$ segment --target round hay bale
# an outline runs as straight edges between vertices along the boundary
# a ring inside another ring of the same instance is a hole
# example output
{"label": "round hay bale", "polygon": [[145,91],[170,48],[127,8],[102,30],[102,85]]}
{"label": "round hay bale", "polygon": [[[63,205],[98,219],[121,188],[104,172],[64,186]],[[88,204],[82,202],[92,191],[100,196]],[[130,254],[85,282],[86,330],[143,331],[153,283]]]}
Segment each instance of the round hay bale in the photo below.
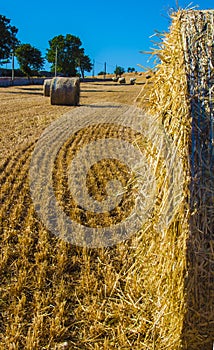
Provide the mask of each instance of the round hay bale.
{"label": "round hay bale", "polygon": [[45,97],[49,97],[50,95],[50,88],[52,79],[46,79],[44,80],[43,89],[43,94]]}
{"label": "round hay bale", "polygon": [[130,78],[130,84],[133,85],[135,84],[136,78]]}
{"label": "round hay bale", "polygon": [[120,84],[125,84],[126,82],[125,77],[120,77],[118,81]]}
{"label": "round hay bale", "polygon": [[75,106],[79,104],[80,92],[80,82],[79,78],[74,77],[70,78],[62,77],[57,77],[52,79],[50,90],[50,94],[51,104],[54,105],[71,105]]}

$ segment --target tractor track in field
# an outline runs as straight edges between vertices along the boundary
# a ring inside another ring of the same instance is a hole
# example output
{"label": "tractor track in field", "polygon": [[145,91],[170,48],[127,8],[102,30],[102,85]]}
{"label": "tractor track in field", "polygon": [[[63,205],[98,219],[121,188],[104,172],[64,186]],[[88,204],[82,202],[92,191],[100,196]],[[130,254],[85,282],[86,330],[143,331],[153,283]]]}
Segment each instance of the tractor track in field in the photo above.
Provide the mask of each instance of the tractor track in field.
{"label": "tractor track in field", "polygon": [[17,152],[14,159],[10,160],[5,168],[4,167],[3,177],[0,178],[1,188],[1,207],[0,211],[1,223],[1,227],[3,227],[3,230],[9,226],[10,229],[13,228],[18,231],[25,227],[25,221],[28,216],[28,212],[31,200],[30,201],[29,184],[29,172],[30,156],[33,150],[34,144],[33,144],[22,150],[22,152]]}
{"label": "tractor track in field", "polygon": [[[11,88],[5,90],[2,101],[2,147],[0,161],[1,204],[0,239],[0,276],[1,282],[0,317],[3,321],[0,327],[0,349],[28,350],[61,349],[61,344],[66,340],[72,349],[89,349],[95,337],[100,337],[100,349],[102,349],[102,337],[106,337],[107,329],[104,322],[110,322],[119,303],[117,287],[125,288],[126,284],[131,282],[131,277],[127,282],[122,271],[128,268],[133,262],[128,255],[128,242],[118,248],[100,249],[96,251],[70,245],[49,232],[41,221],[35,210],[30,191],[29,172],[33,152],[42,133],[53,121],[73,108],[60,106],[53,107],[36,91],[36,95],[26,93],[33,90]],[[126,141],[133,142],[137,135],[128,129],[121,128],[117,132],[109,119],[109,125],[90,126],[72,136],[60,149],[55,159],[53,177],[53,188],[57,199],[65,209],[67,215],[79,216],[80,222],[91,221],[91,225],[97,225],[96,218],[87,215],[76,206],[72,207],[72,198],[70,194],[66,172],[71,159],[81,147],[91,141],[108,138],[122,137]],[[102,188],[111,177],[118,176],[125,185],[128,181],[127,170],[118,162],[107,161],[92,168],[87,179],[91,195],[99,200],[107,195]],[[119,105],[127,100],[127,93],[131,92],[132,104],[141,87],[136,88],[134,94],[131,87],[112,87],[105,93],[106,88],[102,86],[103,94],[95,95],[99,86],[88,87],[82,94],[82,103],[93,104],[96,96],[96,103],[102,103],[109,100],[109,95]],[[125,215],[119,206],[111,217],[103,215],[102,220],[114,220],[115,215]],[[130,307],[120,306],[125,329],[127,312],[132,312]],[[129,207],[131,199],[124,197],[124,207]],[[125,337],[138,339],[127,329]],[[80,338],[80,333],[89,335],[86,340]],[[95,303],[100,305],[99,309],[94,307]],[[109,330],[109,340],[113,336]],[[15,98],[17,92],[22,95]],[[110,340],[107,346],[111,349]],[[108,171],[104,171],[106,164]],[[118,332],[118,345],[120,340]],[[46,162],[44,157],[42,164]]]}
{"label": "tractor track in field", "polygon": [[[10,221],[9,213],[13,211],[17,204],[24,195],[23,188],[28,188],[28,175],[30,163],[30,157],[37,141],[32,138],[37,138],[41,131],[35,133],[35,129],[31,128],[32,137],[27,141],[21,142],[24,138],[25,135],[20,136],[20,146],[18,137],[18,144],[12,151],[10,148],[10,144],[14,144],[7,137],[7,129],[5,135],[5,142],[3,133],[2,131],[3,147],[7,146],[7,150],[9,154],[6,158],[3,158],[0,167],[1,200],[1,208],[2,220],[4,220],[4,216],[6,216],[8,221]],[[9,124],[9,130],[10,132],[12,120],[18,122],[13,131],[16,135],[16,129],[20,130],[20,124],[19,119],[21,122],[22,128],[19,134],[24,132],[25,125],[35,122],[35,116],[37,116],[37,112],[41,108],[44,103],[44,98],[42,101],[40,96],[29,96],[29,92],[27,88],[18,89],[18,88],[14,91],[10,89],[5,89],[5,94],[1,100],[4,110],[3,126]],[[89,128],[74,139],[73,149],[80,147],[88,142],[88,137]],[[102,137],[109,132],[103,131],[102,127],[91,134],[93,134],[94,139]],[[58,108],[57,114],[61,111],[68,110],[68,108]],[[87,90],[90,91],[95,91],[100,87],[95,86],[95,90]],[[31,113],[31,105],[33,102],[33,113]],[[15,97],[11,102],[11,98],[15,93]],[[29,88],[30,92],[33,94],[32,88]],[[27,111],[26,115],[23,115],[23,111]],[[10,101],[9,107],[6,102]],[[102,90],[105,91],[105,89],[102,85]],[[52,105],[48,109],[52,110]],[[88,91],[83,89],[84,93]],[[42,110],[42,115],[45,113]],[[23,103],[25,106],[23,109]],[[17,96],[19,93],[20,97]]]}

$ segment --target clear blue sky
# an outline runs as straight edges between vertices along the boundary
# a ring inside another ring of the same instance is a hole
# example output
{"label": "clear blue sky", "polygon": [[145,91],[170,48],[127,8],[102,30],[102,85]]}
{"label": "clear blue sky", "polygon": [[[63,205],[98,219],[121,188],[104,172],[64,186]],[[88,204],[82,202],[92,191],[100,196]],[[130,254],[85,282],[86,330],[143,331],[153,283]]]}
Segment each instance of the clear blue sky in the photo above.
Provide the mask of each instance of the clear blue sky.
{"label": "clear blue sky", "polygon": [[[170,23],[168,14],[170,10],[177,7],[176,0],[133,0],[129,1],[113,0],[99,1],[81,0],[77,1],[67,0],[58,1],[52,0],[0,0],[0,13],[11,19],[11,23],[19,29],[18,38],[22,43],[29,43],[41,50],[44,56],[48,45],[48,41],[56,35],[69,33],[80,37],[86,54],[90,56],[91,60],[95,59],[95,74],[104,69],[104,62],[107,62],[107,72],[113,72],[117,64],[127,69],[129,66],[141,71],[137,64],[149,67],[152,64],[148,60],[150,56],[139,53],[140,50],[147,51],[152,47],[151,36],[157,31],[163,32],[168,30]],[[184,0],[180,0],[178,5],[182,8],[198,6],[198,9],[210,9],[214,7],[214,0],[198,0],[192,3]],[[44,68],[49,69],[47,62]]]}

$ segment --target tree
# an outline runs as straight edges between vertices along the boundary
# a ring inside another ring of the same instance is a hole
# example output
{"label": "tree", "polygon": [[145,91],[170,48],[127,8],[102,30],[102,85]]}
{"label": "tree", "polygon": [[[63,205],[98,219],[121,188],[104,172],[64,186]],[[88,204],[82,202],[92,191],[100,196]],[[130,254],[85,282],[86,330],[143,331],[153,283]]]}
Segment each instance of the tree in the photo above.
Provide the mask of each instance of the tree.
{"label": "tree", "polygon": [[84,50],[85,49],[81,48],[82,43],[79,37],[69,34],[65,35],[67,36],[59,35],[50,40],[49,43],[50,48],[47,51],[46,57],[49,63],[52,63],[51,70],[54,71],[55,69],[56,51],[57,53],[57,72],[62,74],[66,76],[77,76],[77,68],[80,67],[82,73],[84,76],[84,70],[86,71],[91,70],[91,64],[89,70],[89,65],[90,61],[89,57],[84,54]]}
{"label": "tree", "polygon": [[11,26],[11,23],[10,25],[11,20],[2,15],[0,15],[0,60],[6,60],[11,57],[12,52],[13,52],[19,43],[19,41],[16,37],[18,30],[15,26]]}
{"label": "tree", "polygon": [[127,71],[128,73],[131,72],[129,73],[135,72],[135,68],[131,67],[133,68],[129,67],[128,67]]}
{"label": "tree", "polygon": [[80,49],[80,53],[78,59],[77,58],[78,65],[80,69],[83,80],[84,78],[84,72],[87,71],[85,72],[90,72],[92,69],[92,64],[90,59],[88,55],[85,55],[84,50],[85,49]]}
{"label": "tree", "polygon": [[22,44],[16,49],[15,54],[16,56],[22,72],[29,77],[33,75],[38,73],[38,72],[44,65],[44,59],[42,56],[41,51],[34,47],[29,44]]}
{"label": "tree", "polygon": [[125,69],[123,67],[119,66],[117,66],[114,72],[115,75],[117,76],[121,76],[125,71]]}

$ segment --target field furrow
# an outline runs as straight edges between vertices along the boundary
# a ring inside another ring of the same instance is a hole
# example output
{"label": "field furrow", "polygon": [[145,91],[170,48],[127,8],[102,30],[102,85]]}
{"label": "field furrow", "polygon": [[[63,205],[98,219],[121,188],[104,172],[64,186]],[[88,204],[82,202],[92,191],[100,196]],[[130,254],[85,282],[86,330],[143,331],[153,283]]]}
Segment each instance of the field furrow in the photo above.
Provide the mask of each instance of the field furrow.
{"label": "field furrow", "polygon": [[[136,243],[127,241],[115,247],[92,249],[75,246],[61,239],[49,231],[35,210],[32,197],[29,171],[31,166],[32,156],[39,138],[50,124],[72,109],[72,107],[51,106],[48,99],[42,97],[42,87],[1,88],[1,146],[0,161],[1,203],[0,271],[1,279],[0,318],[2,322],[0,329],[0,349],[22,350],[61,349],[65,341],[70,349],[94,349],[93,345],[96,340],[96,349],[110,349],[119,348],[125,343],[140,344],[139,335],[128,329],[132,323],[132,329],[145,329],[146,324],[139,326],[134,316],[138,306],[126,302],[133,285],[137,288],[131,298],[139,299],[141,291],[138,277],[134,273],[126,279],[126,274],[133,264],[133,258],[129,253]],[[78,221],[82,224],[87,222],[91,227],[96,227],[101,220],[104,226],[128,214],[132,199],[128,191],[124,194],[116,209],[110,214],[98,214],[98,218],[93,214],[85,210],[73,197],[68,176],[70,164],[82,148],[92,142],[108,138],[115,139],[120,138],[131,143],[137,138],[137,133],[114,124],[114,114],[105,125],[99,123],[99,114],[103,110],[97,108],[97,121],[92,125],[82,128],[68,139],[60,148],[55,159],[52,179],[54,194],[67,216]],[[108,182],[116,177],[127,187],[131,172],[121,163],[114,159],[113,149],[111,158],[92,166],[86,178],[86,183],[91,197],[99,202],[106,198],[107,193],[105,188]],[[132,104],[140,90],[139,86],[101,85],[84,83],[82,88],[81,105],[98,106],[107,101]],[[38,166],[46,169],[48,162],[48,153],[37,149]],[[53,143],[57,141],[57,133],[53,133]],[[143,141],[138,147],[144,147]],[[120,329],[126,329],[125,335]],[[48,206],[50,198],[46,198]],[[104,147],[101,152],[105,152]]]}

